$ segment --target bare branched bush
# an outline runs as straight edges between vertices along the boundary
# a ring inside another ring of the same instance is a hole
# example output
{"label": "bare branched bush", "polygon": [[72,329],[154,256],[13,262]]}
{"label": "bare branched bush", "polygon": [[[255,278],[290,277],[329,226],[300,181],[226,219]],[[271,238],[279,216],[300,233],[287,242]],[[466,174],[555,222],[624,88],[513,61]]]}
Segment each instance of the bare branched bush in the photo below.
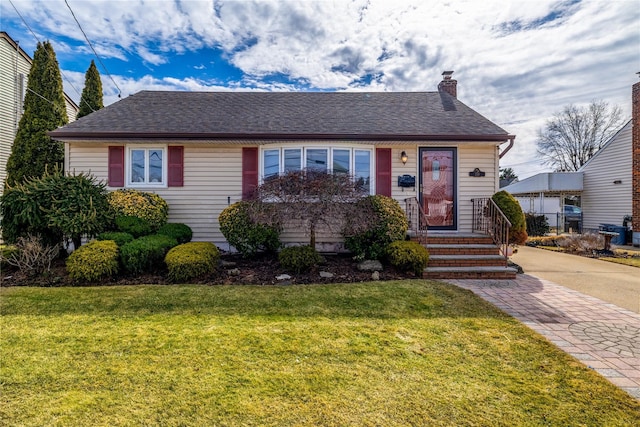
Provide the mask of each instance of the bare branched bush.
{"label": "bare branched bush", "polygon": [[604,246],[604,239],[601,235],[593,233],[586,233],[584,234],[575,234],[564,236],[557,240],[557,245],[564,248],[568,251],[580,253],[589,253],[595,250],[602,249]]}
{"label": "bare branched bush", "polygon": [[52,262],[57,258],[60,252],[60,245],[49,246],[42,243],[41,239],[32,235],[25,237],[21,237],[17,239],[15,246],[18,249],[8,257],[6,261],[7,263],[16,267],[22,272],[29,276],[36,276],[50,271]]}

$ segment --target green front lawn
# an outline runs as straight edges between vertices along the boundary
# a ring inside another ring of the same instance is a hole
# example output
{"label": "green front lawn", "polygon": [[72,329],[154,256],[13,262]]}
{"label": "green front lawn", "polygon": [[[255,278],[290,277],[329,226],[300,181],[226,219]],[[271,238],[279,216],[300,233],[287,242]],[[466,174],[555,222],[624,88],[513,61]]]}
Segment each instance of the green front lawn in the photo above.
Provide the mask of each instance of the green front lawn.
{"label": "green front lawn", "polygon": [[258,286],[160,286],[61,288],[0,288],[0,425],[105,426],[152,425],[286,426],[527,425],[640,425],[640,404],[594,372],[575,361],[524,326],[468,292],[436,282],[417,280],[340,285]]}

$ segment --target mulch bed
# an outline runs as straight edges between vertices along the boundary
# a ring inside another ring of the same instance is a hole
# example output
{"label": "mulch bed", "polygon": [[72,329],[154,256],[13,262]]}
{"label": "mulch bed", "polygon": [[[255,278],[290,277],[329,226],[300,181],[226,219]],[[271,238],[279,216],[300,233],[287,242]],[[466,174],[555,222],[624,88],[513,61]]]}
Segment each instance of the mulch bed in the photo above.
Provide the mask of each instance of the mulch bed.
{"label": "mulch bed", "polygon": [[[265,256],[249,260],[233,254],[222,255],[222,265],[212,274],[188,282],[206,285],[229,285],[233,284],[256,285],[331,283],[348,283],[372,281],[372,271],[358,271],[356,262],[347,254],[337,254],[325,255],[325,263],[311,271],[303,273],[293,273],[282,270],[276,258]],[[166,280],[165,271],[137,276],[121,276],[114,279],[101,281],[97,283],[75,283],[68,276],[65,267],[64,260],[56,260],[48,274],[31,277],[11,267],[3,267],[0,273],[0,286],[68,286],[101,285],[172,284]],[[392,267],[384,265],[384,270],[379,272],[380,280],[398,280],[416,278],[412,273],[399,272]],[[333,277],[321,277],[320,272],[332,273]],[[277,279],[277,277],[284,274],[292,276],[288,279]]]}

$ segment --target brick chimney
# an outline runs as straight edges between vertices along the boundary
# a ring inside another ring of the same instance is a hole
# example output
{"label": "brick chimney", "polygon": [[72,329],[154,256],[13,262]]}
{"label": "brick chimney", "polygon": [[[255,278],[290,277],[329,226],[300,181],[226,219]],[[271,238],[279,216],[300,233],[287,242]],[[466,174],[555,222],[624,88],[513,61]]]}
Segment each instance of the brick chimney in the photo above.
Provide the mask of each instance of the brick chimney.
{"label": "brick chimney", "polygon": [[443,79],[439,84],[437,89],[440,91],[444,91],[457,98],[457,80],[452,79],[452,75],[454,71],[445,71],[442,73]]}
{"label": "brick chimney", "polygon": [[[640,246],[640,82],[636,82],[632,88],[632,165],[633,172],[632,181],[632,218],[633,236],[632,240],[634,246]],[[638,74],[640,78],[640,73]]]}

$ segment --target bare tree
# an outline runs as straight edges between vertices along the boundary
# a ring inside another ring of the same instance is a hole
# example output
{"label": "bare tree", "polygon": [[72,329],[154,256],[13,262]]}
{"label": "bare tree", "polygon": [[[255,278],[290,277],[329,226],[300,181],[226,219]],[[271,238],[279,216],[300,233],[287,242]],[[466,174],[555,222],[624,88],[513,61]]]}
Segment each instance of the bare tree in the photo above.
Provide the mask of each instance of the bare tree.
{"label": "bare tree", "polygon": [[611,106],[605,101],[593,101],[587,107],[580,107],[573,105],[566,106],[562,112],[556,114],[545,124],[544,128],[538,130],[537,150],[546,163],[551,166],[557,171],[576,171],[590,159],[610,138],[621,127],[622,117],[622,109],[618,106]]}
{"label": "bare tree", "polygon": [[331,174],[326,171],[306,170],[291,171],[285,174],[268,179],[256,189],[256,198],[253,203],[252,214],[257,221],[271,223],[277,218],[277,222],[284,223],[294,221],[302,221],[306,226],[310,240],[310,246],[315,248],[316,238],[316,232],[320,224],[327,225],[330,230],[335,226],[339,226],[344,216],[353,206],[353,202],[365,194],[357,181],[347,174]]}

